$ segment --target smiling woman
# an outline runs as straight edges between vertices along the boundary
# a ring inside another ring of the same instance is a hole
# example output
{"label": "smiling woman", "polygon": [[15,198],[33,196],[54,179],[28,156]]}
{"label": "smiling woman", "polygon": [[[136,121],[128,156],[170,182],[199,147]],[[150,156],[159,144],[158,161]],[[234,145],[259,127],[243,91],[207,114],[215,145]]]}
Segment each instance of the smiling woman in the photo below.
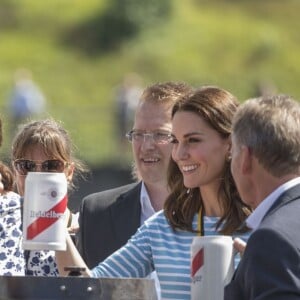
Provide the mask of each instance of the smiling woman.
{"label": "smiling woman", "polygon": [[[230,172],[230,146],[231,120],[238,103],[234,96],[228,92],[216,87],[205,87],[188,93],[178,99],[172,111],[173,121],[159,130],[172,131],[173,147],[172,161],[168,173],[168,178],[170,194],[167,199],[163,210],[158,212],[147,220],[138,230],[125,245],[91,270],[88,269],[69,237],[67,241],[68,247],[66,252],[58,251],[56,255],[61,274],[66,274],[64,268],[69,265],[78,266],[86,268],[86,274],[94,277],[145,277],[155,270],[159,278],[162,299],[191,299],[190,257],[193,238],[200,234],[211,235],[225,234],[231,236],[239,236],[246,240],[250,234],[242,225],[249,211],[241,201],[239,197]],[[172,146],[155,144],[154,139],[146,139],[141,133],[142,140],[138,143],[133,142],[133,150],[142,171],[148,176],[151,170],[159,178],[162,168],[154,167],[160,156],[153,154],[155,147]],[[153,137],[154,128],[161,128],[156,124],[161,124],[163,112],[152,114],[152,118],[143,117],[149,109],[153,109],[150,104],[140,106],[139,116],[135,119],[134,132],[148,133]],[[236,255],[236,264],[240,259]]]}
{"label": "smiling woman", "polygon": [[231,143],[230,138],[232,118],[239,104],[235,96],[223,89],[211,86],[199,89],[193,94],[183,97],[174,105],[172,113],[173,134],[174,138],[172,142],[174,145],[172,153],[172,160],[169,167],[169,183],[171,187],[171,194],[165,203],[166,214],[173,228],[191,231],[195,231],[193,227],[194,216],[199,213],[200,220],[205,216],[218,216],[218,220],[215,224],[220,233],[230,234],[243,228],[239,228],[247,215],[247,208],[242,202],[239,196],[230,171],[230,159]]}

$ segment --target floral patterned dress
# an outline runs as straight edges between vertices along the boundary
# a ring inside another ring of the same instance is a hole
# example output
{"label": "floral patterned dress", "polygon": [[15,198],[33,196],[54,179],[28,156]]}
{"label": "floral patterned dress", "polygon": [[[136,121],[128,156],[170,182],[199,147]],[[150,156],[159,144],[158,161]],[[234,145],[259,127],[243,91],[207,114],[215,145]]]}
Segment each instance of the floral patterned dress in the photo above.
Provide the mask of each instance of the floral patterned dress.
{"label": "floral patterned dress", "polygon": [[25,274],[25,266],[24,255],[22,247],[22,230],[21,226],[22,222],[21,217],[21,205],[20,196],[13,192],[7,192],[0,196],[0,275],[15,276],[19,275],[20,276]]}
{"label": "floral patterned dress", "polygon": [[53,251],[35,251],[31,250],[29,251],[25,251],[26,263],[26,275],[37,276],[58,276],[59,274],[55,260],[55,252]]}

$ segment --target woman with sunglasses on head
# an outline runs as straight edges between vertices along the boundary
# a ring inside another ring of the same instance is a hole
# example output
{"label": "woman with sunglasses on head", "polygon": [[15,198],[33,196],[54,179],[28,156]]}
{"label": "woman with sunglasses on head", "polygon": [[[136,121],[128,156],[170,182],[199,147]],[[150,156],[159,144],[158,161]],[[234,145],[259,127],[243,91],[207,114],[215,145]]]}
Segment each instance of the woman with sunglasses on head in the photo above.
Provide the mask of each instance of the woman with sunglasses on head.
{"label": "woman with sunglasses on head", "polygon": [[[73,183],[74,176],[79,175],[83,175],[87,169],[82,162],[75,158],[73,154],[74,150],[72,142],[66,130],[58,123],[51,119],[29,122],[20,128],[13,141],[12,150],[12,164],[16,182],[17,190],[21,197],[24,196],[25,183],[26,175],[30,172],[52,172],[65,173],[68,183],[69,190],[74,187]],[[58,272],[53,251],[25,251],[26,269],[26,275],[41,276],[57,276]]]}
{"label": "woman with sunglasses on head", "polygon": [[59,269],[62,274],[67,274],[63,267],[70,266],[86,267],[86,275],[94,277],[144,277],[156,269],[161,287],[161,299],[191,299],[191,284],[190,265],[191,245],[194,237],[200,235],[225,235],[241,237],[247,240],[249,234],[243,224],[250,211],[242,202],[235,187],[230,170],[230,160],[231,142],[230,138],[232,117],[238,106],[236,98],[230,93],[217,87],[202,87],[179,99],[172,109],[172,134],[171,143],[173,143],[172,158],[169,165],[168,178],[170,193],[166,200],[163,211],[158,212],[144,223],[125,245],[91,270],[88,269],[69,237],[67,237],[67,251],[57,251],[56,256]]}

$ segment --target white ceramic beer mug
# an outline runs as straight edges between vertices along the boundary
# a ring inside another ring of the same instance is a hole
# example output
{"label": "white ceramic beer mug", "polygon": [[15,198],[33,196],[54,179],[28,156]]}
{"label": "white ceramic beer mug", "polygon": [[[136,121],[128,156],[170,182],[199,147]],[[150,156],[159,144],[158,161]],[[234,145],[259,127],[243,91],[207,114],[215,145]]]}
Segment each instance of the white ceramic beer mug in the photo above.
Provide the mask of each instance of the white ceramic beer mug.
{"label": "white ceramic beer mug", "polygon": [[22,243],[23,249],[34,250],[66,250],[66,224],[65,217],[67,205],[67,181],[64,173],[29,172],[25,181],[25,188],[23,208],[23,241]]}
{"label": "white ceramic beer mug", "polygon": [[204,236],[194,237],[191,249],[191,290],[192,300],[223,300],[224,294],[224,287],[231,279],[234,271],[233,242],[231,237],[219,235],[220,236]]}

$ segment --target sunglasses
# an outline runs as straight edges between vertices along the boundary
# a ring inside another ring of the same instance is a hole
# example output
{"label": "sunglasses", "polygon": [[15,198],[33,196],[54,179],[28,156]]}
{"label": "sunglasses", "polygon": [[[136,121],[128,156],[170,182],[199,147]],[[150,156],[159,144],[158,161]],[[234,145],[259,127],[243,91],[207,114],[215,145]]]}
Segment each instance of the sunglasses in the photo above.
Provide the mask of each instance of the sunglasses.
{"label": "sunglasses", "polygon": [[14,166],[17,172],[21,175],[27,175],[28,172],[36,172],[37,168],[37,166],[41,166],[41,171],[44,172],[53,172],[62,173],[64,170],[68,163],[60,160],[54,159],[52,160],[48,160],[41,162],[34,161],[32,160],[19,159],[14,161]]}

